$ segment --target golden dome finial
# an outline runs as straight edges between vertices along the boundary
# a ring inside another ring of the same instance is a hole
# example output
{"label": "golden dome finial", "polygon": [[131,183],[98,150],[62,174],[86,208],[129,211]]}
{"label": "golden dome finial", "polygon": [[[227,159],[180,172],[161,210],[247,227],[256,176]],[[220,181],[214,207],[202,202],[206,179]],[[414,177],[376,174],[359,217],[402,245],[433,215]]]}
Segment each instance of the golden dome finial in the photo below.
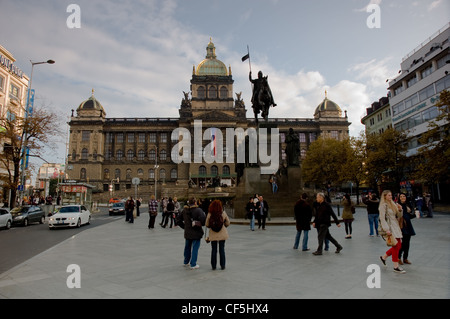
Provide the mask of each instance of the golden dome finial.
{"label": "golden dome finial", "polygon": [[94,96],[94,88],[92,88],[92,96]]}
{"label": "golden dome finial", "polygon": [[327,90],[325,90],[325,97],[327,100]]}

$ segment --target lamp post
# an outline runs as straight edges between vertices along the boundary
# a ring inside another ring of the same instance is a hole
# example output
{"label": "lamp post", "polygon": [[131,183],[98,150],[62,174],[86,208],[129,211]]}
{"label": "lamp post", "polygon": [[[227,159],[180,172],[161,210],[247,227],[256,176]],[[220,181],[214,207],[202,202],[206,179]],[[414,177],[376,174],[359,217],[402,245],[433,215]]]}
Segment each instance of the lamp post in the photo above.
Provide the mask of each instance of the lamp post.
{"label": "lamp post", "polygon": [[[21,184],[23,188],[22,191],[22,197],[25,190],[25,183],[26,177],[25,170],[26,164],[27,142],[27,132],[25,129],[24,133],[24,137],[22,143],[23,143],[21,173]],[[48,60],[44,62],[34,62],[30,60],[32,66],[29,84],[28,91],[27,103],[24,116],[25,120],[28,118],[28,115],[30,107],[31,94],[32,80],[34,68],[35,65],[44,64],[53,64],[56,62],[53,60]]]}
{"label": "lamp post", "polygon": [[159,167],[159,165],[157,165],[158,151],[158,147],[156,147],[155,166],[154,165],[155,171],[155,199],[157,199],[157,171]]}

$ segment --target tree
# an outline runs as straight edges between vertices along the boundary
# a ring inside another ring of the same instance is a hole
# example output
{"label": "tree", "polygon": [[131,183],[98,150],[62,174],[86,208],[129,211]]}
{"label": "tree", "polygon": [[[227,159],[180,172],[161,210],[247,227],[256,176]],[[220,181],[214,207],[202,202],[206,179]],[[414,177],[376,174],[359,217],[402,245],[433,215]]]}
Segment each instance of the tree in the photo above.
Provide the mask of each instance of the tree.
{"label": "tree", "polygon": [[[26,151],[24,147],[26,137],[26,145],[31,156],[41,157],[44,148],[55,148],[55,138],[62,135],[61,127],[58,115],[52,111],[41,107],[35,107],[33,111],[33,115],[27,118],[10,116],[5,118],[0,118],[0,141],[5,144],[3,146],[4,152],[0,153],[0,166],[7,173],[2,176],[3,188],[11,190],[11,198],[10,207],[14,207],[16,201],[17,189],[20,184],[21,166],[21,161]],[[24,173],[28,176],[30,168]]]}
{"label": "tree", "polygon": [[371,186],[374,188],[380,187],[389,187],[394,192],[398,192],[400,189],[400,183],[404,175],[403,169],[405,166],[406,160],[407,138],[405,132],[400,132],[392,128],[390,128],[380,134],[378,134],[367,136],[366,148],[367,153],[366,160],[366,167],[367,177]]}
{"label": "tree", "polygon": [[339,169],[339,177],[341,182],[351,181],[355,183],[356,187],[357,203],[359,203],[359,188],[362,182],[366,179],[366,175],[365,164],[367,156],[366,137],[364,133],[362,133],[359,138],[351,137],[348,140],[344,141],[344,157],[345,159],[342,165]]}
{"label": "tree", "polygon": [[320,137],[310,145],[304,161],[302,165],[302,175],[305,182],[310,183],[314,183],[319,185],[334,184],[340,181],[339,171],[345,160],[344,142],[335,139]]}
{"label": "tree", "polygon": [[434,120],[429,123],[429,130],[423,134],[419,141],[424,146],[419,149],[418,159],[416,162],[416,171],[414,175],[417,179],[421,179],[430,182],[439,182],[444,181],[450,177],[450,106],[450,92],[446,90],[443,90],[440,95],[439,101],[436,105],[439,111],[439,115]]}

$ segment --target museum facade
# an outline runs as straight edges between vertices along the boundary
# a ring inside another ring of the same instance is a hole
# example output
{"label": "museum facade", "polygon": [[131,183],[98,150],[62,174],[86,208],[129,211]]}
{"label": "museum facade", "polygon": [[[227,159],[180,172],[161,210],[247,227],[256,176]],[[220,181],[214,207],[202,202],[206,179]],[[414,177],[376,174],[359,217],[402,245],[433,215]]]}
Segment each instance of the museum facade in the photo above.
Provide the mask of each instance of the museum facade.
{"label": "museum facade", "polygon": [[[300,140],[300,161],[306,154],[309,145],[321,135],[341,140],[348,137],[350,124],[346,113],[335,103],[326,97],[316,109],[313,118],[269,118],[267,122],[257,124],[254,118],[246,118],[247,110],[240,93],[235,93],[233,86],[234,82],[231,69],[217,58],[214,45],[211,41],[207,46],[207,57],[193,68],[190,88],[191,92],[185,93],[180,106],[178,118],[108,118],[104,107],[96,98],[93,91],[91,97],[79,105],[72,113],[69,124],[70,132],[66,173],[69,179],[94,185],[94,199],[105,202],[112,196],[122,198],[134,195],[137,188],[139,197],[147,201],[152,193],[158,196],[176,196],[180,199],[185,199],[191,196],[204,197],[233,197],[237,194],[243,195],[239,187],[243,177],[243,172],[249,164],[240,162],[237,150],[240,141],[244,140],[248,132],[258,132],[263,126],[278,129],[278,169],[286,166],[286,137],[291,127]],[[189,132],[193,137],[197,132],[200,123],[201,148],[194,139],[186,141],[186,136],[178,132]],[[247,145],[246,155],[256,152],[251,143]],[[205,160],[212,150],[214,154],[214,162]],[[226,131],[231,128],[235,131],[232,137]],[[179,148],[183,144],[191,147]],[[235,139],[232,144],[230,138]]]}

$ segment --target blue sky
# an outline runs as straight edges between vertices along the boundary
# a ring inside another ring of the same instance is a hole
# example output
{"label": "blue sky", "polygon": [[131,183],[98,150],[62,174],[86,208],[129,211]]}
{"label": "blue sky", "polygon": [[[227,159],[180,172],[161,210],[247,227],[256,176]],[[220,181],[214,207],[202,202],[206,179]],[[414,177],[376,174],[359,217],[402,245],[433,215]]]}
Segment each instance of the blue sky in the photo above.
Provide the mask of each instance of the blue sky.
{"label": "blue sky", "polygon": [[[37,102],[57,110],[61,115],[60,125],[64,126],[70,113],[95,90],[95,96],[104,106],[108,117],[177,117],[183,91],[189,91],[192,68],[204,59],[210,36],[215,44],[217,57],[232,68],[235,92],[242,92],[248,110],[247,116],[252,117],[250,101],[251,87],[248,81],[249,64],[240,61],[249,44],[254,77],[260,69],[267,75],[278,106],[271,110],[271,117],[289,117],[312,118],[316,106],[324,99],[324,91],[328,90],[328,97],[347,111],[351,122],[350,133],[356,136],[363,128],[359,121],[367,106],[387,93],[386,79],[397,76],[402,58],[450,21],[450,0],[422,0],[418,1],[396,0],[315,0],[148,0],[102,1],[72,0],[68,1],[42,0],[2,0],[0,7],[0,44],[12,53],[17,60],[16,64],[28,75],[31,71],[30,60],[39,61],[54,59],[57,64],[37,66],[33,78],[33,87],[36,91]],[[66,22],[69,15],[66,8],[72,3],[78,4],[81,10],[81,29],[68,29]],[[371,13],[365,11],[370,3],[379,5],[381,21],[380,29],[370,29],[366,22]],[[57,149],[48,153],[48,160],[64,161],[64,137]]]}

